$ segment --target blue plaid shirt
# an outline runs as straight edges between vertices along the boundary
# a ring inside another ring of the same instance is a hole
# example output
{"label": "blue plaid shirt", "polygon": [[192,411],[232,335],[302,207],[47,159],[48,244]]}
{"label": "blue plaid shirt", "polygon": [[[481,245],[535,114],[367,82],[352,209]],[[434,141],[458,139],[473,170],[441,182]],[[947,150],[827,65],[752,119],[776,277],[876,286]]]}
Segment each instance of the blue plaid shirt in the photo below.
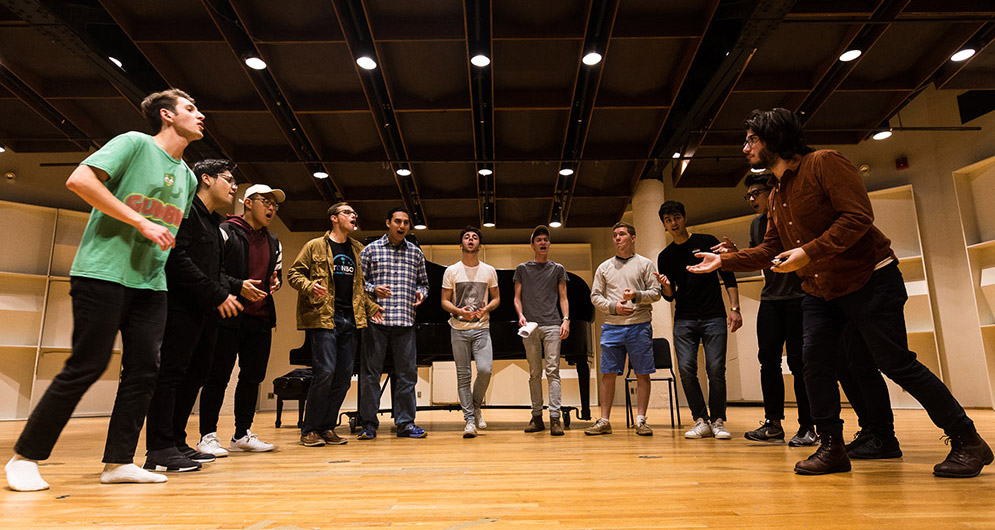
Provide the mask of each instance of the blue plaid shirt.
{"label": "blue plaid shirt", "polygon": [[[415,322],[415,309],[414,305],[416,293],[421,293],[423,297],[427,297],[429,288],[425,258],[421,250],[415,245],[405,240],[396,247],[392,246],[386,234],[379,239],[366,246],[360,254],[361,265],[365,280],[365,288],[372,300],[382,307],[384,319],[383,326],[413,326]],[[378,298],[373,290],[380,285],[387,285],[391,291],[391,296],[387,298]]]}

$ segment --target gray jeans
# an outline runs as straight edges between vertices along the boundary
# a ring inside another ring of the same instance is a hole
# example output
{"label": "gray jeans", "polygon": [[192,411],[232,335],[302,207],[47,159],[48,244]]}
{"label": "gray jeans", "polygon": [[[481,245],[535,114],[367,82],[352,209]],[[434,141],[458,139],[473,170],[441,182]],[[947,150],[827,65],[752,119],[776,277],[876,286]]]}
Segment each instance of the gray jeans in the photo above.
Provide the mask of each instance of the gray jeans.
{"label": "gray jeans", "polygon": [[[493,354],[489,329],[469,329],[463,330],[451,329],[451,340],[457,374],[458,393],[465,421],[470,421],[474,419],[474,408],[480,406],[483,402],[492,372]],[[476,363],[477,377],[471,392],[471,354]]]}
{"label": "gray jeans", "polygon": [[[529,369],[529,387],[532,406],[532,414],[536,416],[541,415],[543,404],[541,381],[544,367],[549,389],[549,405],[550,419],[559,418],[561,401],[561,385],[559,372],[560,346],[559,325],[544,325],[536,328],[527,338],[523,338]],[[543,356],[545,352],[545,365],[543,368]]]}

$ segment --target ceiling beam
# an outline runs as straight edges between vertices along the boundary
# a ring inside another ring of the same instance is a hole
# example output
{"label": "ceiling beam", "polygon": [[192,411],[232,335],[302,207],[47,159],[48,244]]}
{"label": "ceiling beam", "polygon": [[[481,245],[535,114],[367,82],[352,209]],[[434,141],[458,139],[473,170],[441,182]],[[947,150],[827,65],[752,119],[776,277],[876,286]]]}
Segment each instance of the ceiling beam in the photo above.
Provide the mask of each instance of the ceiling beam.
{"label": "ceiling beam", "polygon": [[471,102],[478,205],[480,226],[496,224],[496,218],[494,160],[495,152],[493,106],[493,80],[491,63],[479,67],[471,63],[471,59],[479,55],[486,57],[489,61],[493,59],[491,14],[491,2],[487,0],[464,0],[464,21],[466,37],[466,53]]}

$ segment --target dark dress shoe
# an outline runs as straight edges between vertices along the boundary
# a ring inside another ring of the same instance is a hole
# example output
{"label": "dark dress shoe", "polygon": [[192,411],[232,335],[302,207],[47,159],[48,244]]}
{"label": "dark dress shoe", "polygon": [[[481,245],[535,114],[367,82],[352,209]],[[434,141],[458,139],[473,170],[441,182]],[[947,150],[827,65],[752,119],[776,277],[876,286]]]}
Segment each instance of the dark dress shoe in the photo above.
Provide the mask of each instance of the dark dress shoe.
{"label": "dark dress shoe", "polygon": [[532,416],[531,420],[528,425],[524,430],[524,432],[529,433],[539,432],[545,430],[545,425],[541,415],[539,416]]}
{"label": "dark dress shoe", "polygon": [[851,471],[851,465],[842,438],[842,431],[837,432],[820,432],[821,445],[812,456],[805,460],[796,463],[794,470],[797,474],[808,475],[819,475]]}
{"label": "dark dress shoe", "polygon": [[994,458],[992,450],[975,430],[970,433],[963,433],[950,436],[947,441],[951,446],[951,450],[944,461],[936,465],[933,472],[937,477],[960,478],[970,478],[979,475],[984,465],[992,464]]}

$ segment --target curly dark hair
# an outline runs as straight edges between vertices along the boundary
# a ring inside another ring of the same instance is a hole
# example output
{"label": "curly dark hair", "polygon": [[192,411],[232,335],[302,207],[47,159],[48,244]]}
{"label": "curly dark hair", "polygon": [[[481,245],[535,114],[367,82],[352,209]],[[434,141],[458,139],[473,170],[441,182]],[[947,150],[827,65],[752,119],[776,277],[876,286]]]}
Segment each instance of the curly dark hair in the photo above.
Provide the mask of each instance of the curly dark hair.
{"label": "curly dark hair", "polygon": [[804,155],[815,150],[804,143],[801,121],[792,111],[784,108],[775,108],[771,110],[754,110],[744,121],[744,128],[753,132],[765,145],[767,150],[778,155],[783,159],[788,160],[797,155]]}

